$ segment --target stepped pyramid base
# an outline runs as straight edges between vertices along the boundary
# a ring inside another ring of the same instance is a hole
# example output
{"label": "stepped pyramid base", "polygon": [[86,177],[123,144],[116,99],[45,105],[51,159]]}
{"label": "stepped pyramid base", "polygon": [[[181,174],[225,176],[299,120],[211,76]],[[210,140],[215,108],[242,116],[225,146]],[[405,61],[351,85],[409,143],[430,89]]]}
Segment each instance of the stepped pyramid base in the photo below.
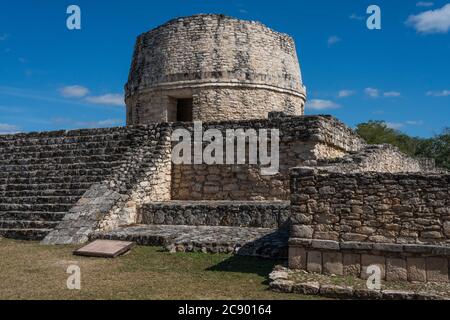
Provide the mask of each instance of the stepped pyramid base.
{"label": "stepped pyramid base", "polygon": [[217,253],[234,253],[240,255],[280,259],[287,258],[287,249],[288,233],[277,229],[236,227],[209,226],[165,225],[134,225],[132,226],[122,227],[112,231],[106,232],[97,232],[90,238],[95,239],[103,239],[127,241],[131,241],[140,245],[161,246],[172,252],[194,252]]}

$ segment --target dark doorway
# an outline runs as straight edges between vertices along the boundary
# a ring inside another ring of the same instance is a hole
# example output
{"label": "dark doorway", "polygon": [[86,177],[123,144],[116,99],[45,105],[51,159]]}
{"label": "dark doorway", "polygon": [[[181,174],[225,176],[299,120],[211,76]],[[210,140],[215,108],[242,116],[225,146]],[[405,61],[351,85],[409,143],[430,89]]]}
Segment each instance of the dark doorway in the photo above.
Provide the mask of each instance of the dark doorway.
{"label": "dark doorway", "polygon": [[192,116],[193,110],[193,99],[191,98],[187,98],[183,99],[177,99],[177,121],[182,122],[192,122],[193,118]]}

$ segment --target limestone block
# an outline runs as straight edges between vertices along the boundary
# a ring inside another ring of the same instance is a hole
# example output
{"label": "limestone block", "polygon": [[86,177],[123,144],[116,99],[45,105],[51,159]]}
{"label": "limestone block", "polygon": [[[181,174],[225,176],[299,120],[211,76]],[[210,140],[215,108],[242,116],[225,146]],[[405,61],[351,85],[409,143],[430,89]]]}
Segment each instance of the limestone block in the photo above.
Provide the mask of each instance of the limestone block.
{"label": "limestone block", "polygon": [[309,295],[317,295],[319,292],[320,288],[320,284],[317,282],[309,282],[305,283],[302,283],[294,284],[293,288],[293,292],[298,294]]}
{"label": "limestone block", "polygon": [[343,256],[343,271],[344,275],[349,276],[351,276],[360,277],[361,273],[361,256],[360,254],[356,254],[344,253]]}
{"label": "limestone block", "polygon": [[308,251],[307,254],[307,271],[310,272],[318,273],[322,273],[322,253],[319,251]]}
{"label": "limestone block", "polygon": [[335,275],[343,275],[342,253],[336,252],[325,252],[322,254],[323,264],[323,272],[324,274]]}
{"label": "limestone block", "polygon": [[387,258],[386,261],[386,280],[389,281],[407,281],[407,274],[406,261],[405,259],[397,258]]}
{"label": "limestone block", "polygon": [[290,246],[289,249],[289,268],[294,269],[302,269],[302,270],[306,269],[306,255],[307,257],[306,250],[302,248],[294,246]]}
{"label": "limestone block", "polygon": [[312,238],[313,234],[313,230],[310,226],[302,225],[293,225],[291,229],[291,237],[298,238],[308,239]]}
{"label": "limestone block", "polygon": [[445,222],[443,226],[444,228],[444,233],[447,238],[450,238],[450,221],[446,221],[448,222]]}
{"label": "limestone block", "polygon": [[449,280],[449,276],[448,274],[449,270],[448,265],[448,261],[446,258],[430,257],[426,259],[426,271],[427,281],[430,282],[448,282]]}
{"label": "limestone block", "polygon": [[408,257],[407,260],[407,277],[408,281],[413,282],[426,282],[427,279],[426,274],[426,265],[425,260],[424,258],[420,258]]}

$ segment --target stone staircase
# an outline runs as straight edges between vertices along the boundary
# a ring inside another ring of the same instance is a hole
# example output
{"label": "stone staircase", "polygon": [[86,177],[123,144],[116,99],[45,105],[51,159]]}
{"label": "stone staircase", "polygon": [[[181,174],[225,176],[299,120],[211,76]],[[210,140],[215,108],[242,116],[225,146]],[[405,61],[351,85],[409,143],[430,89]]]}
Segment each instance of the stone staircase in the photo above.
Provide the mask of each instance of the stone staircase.
{"label": "stone staircase", "polygon": [[91,239],[106,239],[132,241],[142,245],[163,246],[171,252],[198,252],[221,253],[235,253],[240,255],[257,256],[269,258],[287,258],[287,250],[288,232],[287,225],[290,211],[289,202],[285,201],[169,201],[151,203],[141,206],[138,211],[140,224],[118,228],[112,231],[102,232],[96,232]]}
{"label": "stone staircase", "polygon": [[0,236],[18,239],[31,240],[41,240],[58,224],[69,210],[94,183],[101,182],[111,174],[114,168],[122,164],[124,154],[129,148],[131,138],[128,131],[124,128],[114,128],[110,129],[100,129],[48,132],[0,136]]}

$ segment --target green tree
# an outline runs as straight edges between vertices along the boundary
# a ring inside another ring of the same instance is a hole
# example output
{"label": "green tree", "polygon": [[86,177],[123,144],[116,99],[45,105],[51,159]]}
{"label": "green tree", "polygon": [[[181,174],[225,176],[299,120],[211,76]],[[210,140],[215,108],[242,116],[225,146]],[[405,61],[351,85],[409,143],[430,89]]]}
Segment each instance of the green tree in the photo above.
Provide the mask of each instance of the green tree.
{"label": "green tree", "polygon": [[442,133],[430,139],[423,139],[418,146],[416,153],[417,156],[427,157],[435,159],[437,165],[444,168],[450,169],[450,128],[446,128]]}
{"label": "green tree", "polygon": [[434,159],[439,167],[450,169],[450,128],[445,129],[442,133],[432,138],[427,139],[415,137],[411,137],[406,134],[391,128],[383,121],[370,121],[368,122],[357,125],[356,132],[370,144],[391,144],[396,146],[403,152],[409,155],[417,157],[422,157]]}
{"label": "green tree", "polygon": [[356,131],[367,143],[372,144],[389,144],[397,146],[401,151],[407,154],[411,155],[415,155],[418,146],[421,140],[420,138],[411,137],[397,130],[388,127],[388,125],[383,121],[370,121],[366,123],[362,123],[357,126]]}

